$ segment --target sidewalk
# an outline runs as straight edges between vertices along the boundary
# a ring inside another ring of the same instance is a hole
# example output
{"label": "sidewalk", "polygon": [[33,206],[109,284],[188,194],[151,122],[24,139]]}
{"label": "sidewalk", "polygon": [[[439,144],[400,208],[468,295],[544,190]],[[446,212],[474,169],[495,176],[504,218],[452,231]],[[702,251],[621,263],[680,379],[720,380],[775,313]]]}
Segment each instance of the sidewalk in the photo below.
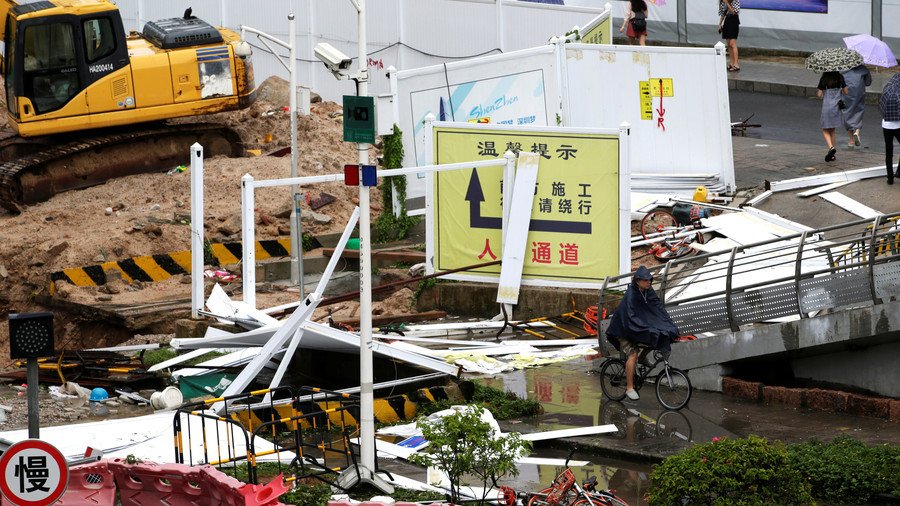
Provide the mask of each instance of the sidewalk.
{"label": "sidewalk", "polygon": [[[816,97],[816,88],[821,74],[806,69],[803,57],[767,57],[759,56],[740,59],[741,71],[728,73],[729,90],[747,91],[804,97]],[[873,83],[868,89],[866,96],[867,103],[876,104],[886,83],[895,73],[894,69],[882,69],[870,67]]]}

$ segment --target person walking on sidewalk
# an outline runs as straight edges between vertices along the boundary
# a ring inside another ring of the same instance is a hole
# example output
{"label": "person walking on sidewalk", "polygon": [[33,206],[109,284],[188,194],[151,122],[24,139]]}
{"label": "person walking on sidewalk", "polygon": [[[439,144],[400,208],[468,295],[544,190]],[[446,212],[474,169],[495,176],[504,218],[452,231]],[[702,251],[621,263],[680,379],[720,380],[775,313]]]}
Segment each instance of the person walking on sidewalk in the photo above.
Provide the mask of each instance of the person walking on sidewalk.
{"label": "person walking on sidewalk", "polygon": [[848,93],[844,100],[846,107],[843,111],[843,124],[849,135],[849,142],[848,146],[851,148],[861,146],[860,131],[862,125],[864,112],[866,87],[872,85],[872,77],[870,72],[865,65],[860,65],[852,69],[842,72],[846,85],[848,89]]}
{"label": "person walking on sidewalk", "polygon": [[828,147],[828,151],[825,157],[826,162],[834,161],[836,157],[836,135],[835,130],[843,124],[842,116],[844,112],[845,104],[842,99],[848,92],[845,80],[841,73],[836,71],[824,72],[817,87],[817,96],[823,99],[822,109],[820,119],[823,136]]}
{"label": "person walking on sidewalk", "polygon": [[626,4],[626,9],[622,25],[619,30],[620,33],[624,31],[631,45],[636,45],[645,46],[647,37],[647,24],[648,8],[645,0],[629,0]]}
{"label": "person walking on sidewalk", "polygon": [[[671,343],[679,334],[677,327],[672,321],[652,286],[653,274],[644,266],[640,266],[633,276],[632,282],[627,289],[625,294],[612,316],[606,334],[609,342],[626,356],[626,396],[632,400],[638,400],[639,396],[634,387],[634,374],[639,352],[638,345],[642,345],[667,352],[671,349]],[[642,362],[646,359],[642,356]]]}
{"label": "person walking on sidewalk", "polygon": [[739,18],[740,6],[740,0],[719,0],[719,9],[718,7],[719,21],[718,31],[722,36],[725,41],[728,49],[729,63],[727,67],[727,71],[740,71],[739,59],[737,43],[740,22]]}
{"label": "person walking on sidewalk", "polygon": [[900,177],[900,163],[896,172],[893,169],[893,142],[895,138],[900,143],[900,73],[893,76],[885,85],[879,103],[879,107],[882,117],[882,124],[885,147],[885,153],[887,177],[887,183],[892,186],[895,177]]}

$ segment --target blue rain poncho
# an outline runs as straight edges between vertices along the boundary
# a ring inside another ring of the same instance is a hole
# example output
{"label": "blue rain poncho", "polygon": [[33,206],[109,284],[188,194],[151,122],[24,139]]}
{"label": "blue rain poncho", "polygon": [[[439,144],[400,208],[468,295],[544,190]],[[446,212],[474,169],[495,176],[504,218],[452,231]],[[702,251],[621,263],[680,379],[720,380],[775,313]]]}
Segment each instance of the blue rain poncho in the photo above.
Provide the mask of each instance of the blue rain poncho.
{"label": "blue rain poncho", "polygon": [[652,279],[652,275],[646,267],[640,266],[636,272],[622,300],[612,316],[606,335],[610,343],[619,351],[620,347],[619,337],[635,343],[646,345],[658,350],[669,351],[671,343],[679,334],[677,327],[672,321],[652,287],[643,292],[637,286],[637,279]]}

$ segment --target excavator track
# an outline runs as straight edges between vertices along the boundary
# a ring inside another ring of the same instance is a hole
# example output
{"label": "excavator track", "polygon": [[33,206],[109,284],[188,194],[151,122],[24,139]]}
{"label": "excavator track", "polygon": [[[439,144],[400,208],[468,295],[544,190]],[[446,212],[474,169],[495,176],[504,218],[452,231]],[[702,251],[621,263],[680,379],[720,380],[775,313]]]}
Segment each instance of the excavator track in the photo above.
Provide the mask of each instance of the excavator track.
{"label": "excavator track", "polygon": [[[14,213],[21,212],[24,206],[48,200],[58,193],[98,185],[114,178],[150,172],[160,172],[190,161],[190,146],[197,141],[204,147],[204,157],[223,155],[231,157],[244,156],[244,149],[240,135],[229,127],[219,124],[185,123],[140,130],[122,131],[50,144],[45,140],[30,142],[14,136],[0,136],[0,153],[13,158],[0,164],[0,206]],[[16,154],[30,150],[35,151],[21,156]]]}

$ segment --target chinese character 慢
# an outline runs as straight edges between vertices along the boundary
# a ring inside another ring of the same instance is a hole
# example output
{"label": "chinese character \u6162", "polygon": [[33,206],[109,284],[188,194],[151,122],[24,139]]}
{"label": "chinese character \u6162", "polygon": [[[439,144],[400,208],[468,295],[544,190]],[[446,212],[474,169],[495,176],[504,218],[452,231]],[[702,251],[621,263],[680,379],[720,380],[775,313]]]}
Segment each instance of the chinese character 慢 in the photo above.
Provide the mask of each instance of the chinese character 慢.
{"label": "chinese character \u6162", "polygon": [[539,401],[544,402],[548,402],[552,401],[552,381],[548,380],[545,378],[535,378],[535,391],[536,397]]}
{"label": "chinese character \u6162", "polygon": [[538,201],[538,209],[540,213],[552,213],[552,199],[548,198],[539,198]]}
{"label": "chinese character \u6162", "polygon": [[482,252],[478,257],[479,259],[483,259],[486,255],[490,256],[492,260],[496,260],[497,259],[496,255],[492,252],[489,242],[489,238],[486,238],[485,246]]}
{"label": "chinese character \u6162", "polygon": [[506,148],[507,151],[511,151],[517,155],[521,150],[521,143],[519,142],[508,142]]}
{"label": "chinese character \u6162", "polygon": [[532,263],[540,263],[547,264],[551,263],[552,259],[551,260],[550,243],[548,242],[533,242],[532,255],[533,253]]}
{"label": "chinese character \u6162", "polygon": [[562,158],[564,160],[568,160],[571,158],[576,158],[577,149],[574,148],[570,145],[562,144],[556,151],[558,154],[558,158]]}
{"label": "chinese character \u6162", "polygon": [[565,183],[556,181],[552,182],[552,196],[566,196],[565,189]]}
{"label": "chinese character \u6162", "polygon": [[571,214],[572,210],[571,199],[560,199],[558,203],[558,212],[566,214]]}
{"label": "chinese character \u6162", "polygon": [[481,142],[481,140],[478,144],[478,154],[481,156],[492,156],[496,157],[499,156],[496,150],[494,141],[487,141]]}
{"label": "chinese character \u6162", "polygon": [[546,159],[550,159],[552,157],[548,153],[548,148],[547,144],[541,143],[536,143],[532,145],[531,151],[538,154],[542,157]]}
{"label": "chinese character \u6162", "polygon": [[577,196],[582,197],[591,197],[592,195],[588,193],[591,184],[583,183],[578,183],[581,188],[581,193]]}
{"label": "chinese character \u6162", "polygon": [[578,206],[579,214],[584,215],[589,215],[591,208],[591,200],[579,200]]}
{"label": "chinese character \u6162", "polygon": [[[46,456],[27,456],[27,464],[24,456],[19,456],[19,462],[14,469],[14,476],[19,478],[19,489],[20,493],[26,492],[30,493],[35,491],[50,492],[49,488],[45,486],[49,478],[49,470],[47,466]],[[31,487],[26,487],[26,479]]]}
{"label": "chinese character \u6162", "polygon": [[580,394],[580,384],[576,382],[563,385],[562,390],[562,402],[565,404],[576,404],[579,402]]}
{"label": "chinese character \u6162", "polygon": [[574,265],[578,265],[578,245],[571,243],[560,243],[560,264]]}

